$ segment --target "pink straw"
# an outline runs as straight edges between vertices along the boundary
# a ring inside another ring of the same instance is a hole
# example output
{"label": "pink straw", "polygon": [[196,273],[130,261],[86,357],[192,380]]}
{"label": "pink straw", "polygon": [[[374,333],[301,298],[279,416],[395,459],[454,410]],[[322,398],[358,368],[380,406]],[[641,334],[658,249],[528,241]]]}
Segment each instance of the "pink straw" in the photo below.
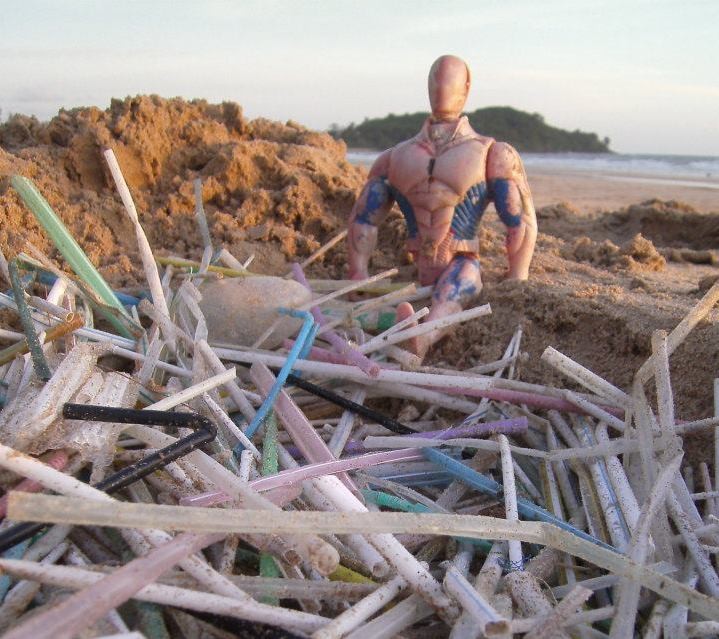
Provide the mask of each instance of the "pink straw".
{"label": "pink straw", "polygon": [[[315,463],[336,461],[336,458],[302,412],[283,389],[276,398],[274,409],[295,444],[308,462]],[[266,365],[259,363],[254,363],[250,370],[251,377],[258,389],[263,395],[267,395],[275,382],[275,377]],[[355,485],[347,473],[340,473],[338,477],[353,493],[360,494]]]}
{"label": "pink straw", "polygon": [[124,603],[147,584],[152,583],[164,573],[182,560],[209,545],[223,539],[226,535],[210,534],[201,535],[184,533],[168,543],[153,550],[147,555],[137,558],[91,586],[72,595],[57,605],[35,616],[13,629],[6,635],[10,639],[20,639],[30,637],[37,639],[71,639],[103,617],[111,610]]}
{"label": "pink straw", "polygon": [[[69,460],[69,455],[63,450],[59,450],[53,452],[44,462],[56,470],[62,470],[67,464]],[[24,479],[10,490],[32,493],[36,493],[43,489],[43,485],[33,479]],[[7,507],[8,497],[7,494],[0,497],[0,519],[5,518],[7,511]]]}
{"label": "pink straw", "polygon": [[[419,449],[409,448],[367,454],[345,459],[306,465],[286,470],[276,474],[259,478],[249,482],[249,486],[255,490],[261,492],[280,489],[313,478],[393,462],[401,462],[423,460],[424,457]],[[179,504],[185,506],[200,506],[204,507],[226,502],[231,498],[222,491],[209,492],[182,498]]]}

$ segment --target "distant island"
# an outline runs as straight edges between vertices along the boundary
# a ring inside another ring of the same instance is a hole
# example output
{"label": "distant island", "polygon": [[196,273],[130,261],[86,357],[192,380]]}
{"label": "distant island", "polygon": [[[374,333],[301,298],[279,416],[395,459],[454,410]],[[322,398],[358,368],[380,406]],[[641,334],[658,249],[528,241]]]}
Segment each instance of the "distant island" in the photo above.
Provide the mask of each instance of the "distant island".
{"label": "distant island", "polygon": [[[510,107],[486,107],[466,114],[472,126],[477,132],[511,144],[520,152],[561,152],[604,153],[611,152],[609,138],[600,139],[596,133],[589,133],[578,130],[569,131],[548,125],[540,114],[524,112]],[[425,111],[402,115],[390,114],[382,118],[365,119],[362,123],[357,125],[353,123],[343,128],[337,125],[331,125],[329,132],[333,137],[344,140],[348,147],[384,150],[415,135],[429,114]]]}

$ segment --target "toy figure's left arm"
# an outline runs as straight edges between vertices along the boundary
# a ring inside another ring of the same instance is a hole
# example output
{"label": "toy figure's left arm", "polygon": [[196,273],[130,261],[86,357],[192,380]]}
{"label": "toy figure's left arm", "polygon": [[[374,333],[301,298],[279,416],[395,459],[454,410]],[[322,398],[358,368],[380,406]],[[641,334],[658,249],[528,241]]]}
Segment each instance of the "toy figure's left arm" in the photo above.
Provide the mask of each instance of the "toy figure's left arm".
{"label": "toy figure's left arm", "polygon": [[490,149],[487,158],[487,176],[490,193],[500,218],[507,228],[506,247],[509,266],[508,279],[527,280],[529,273],[529,268],[533,254],[537,235],[537,224],[535,211],[526,175],[518,154],[513,147],[505,143],[494,143]]}

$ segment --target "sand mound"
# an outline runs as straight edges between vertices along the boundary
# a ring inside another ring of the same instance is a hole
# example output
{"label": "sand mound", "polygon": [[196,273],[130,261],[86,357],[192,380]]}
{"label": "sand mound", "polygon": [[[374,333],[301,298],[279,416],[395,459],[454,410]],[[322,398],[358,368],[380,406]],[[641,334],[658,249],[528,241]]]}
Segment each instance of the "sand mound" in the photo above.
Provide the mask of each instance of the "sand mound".
{"label": "sand mound", "polygon": [[638,234],[620,247],[607,239],[601,242],[596,242],[585,236],[581,237],[575,241],[570,250],[565,250],[562,255],[567,259],[573,259],[611,268],[623,268],[634,272],[647,271],[662,271],[666,265],[666,260],[657,250],[653,243],[645,238],[640,234]]}
{"label": "sand mound", "polygon": [[[243,258],[255,252],[257,269],[273,274],[285,271],[285,260],[306,254],[317,248],[322,238],[343,226],[364,173],[345,162],[345,144],[293,122],[282,124],[262,119],[246,121],[238,104],[211,105],[206,102],[144,96],[113,101],[109,109],[86,108],[63,111],[46,125],[21,115],[0,127],[0,176],[19,173],[33,180],[107,279],[116,287],[132,286],[141,278],[133,235],[100,154],[104,146],[113,148],[135,198],[149,241],[159,254],[172,253],[195,258],[201,254],[201,244],[194,220],[193,179],[203,178],[205,206],[213,239]],[[4,220],[0,230],[0,247],[11,255],[21,249],[26,239],[53,254],[50,244],[5,180],[0,185],[0,208]]]}
{"label": "sand mound", "polygon": [[[238,104],[211,105],[206,102],[143,96],[113,101],[109,109],[84,108],[63,112],[47,124],[19,115],[0,128],[0,176],[19,173],[32,178],[106,278],[117,288],[145,288],[133,235],[100,154],[103,146],[113,147],[135,197],[144,227],[155,252],[200,259],[201,243],[194,219],[193,179],[203,178],[205,206],[213,239],[241,259],[256,254],[252,269],[265,274],[285,274],[288,260],[301,259],[345,226],[349,210],[367,173],[346,163],[344,144],[292,122],[282,124],[261,119],[246,121]],[[529,283],[505,282],[504,229],[491,211],[485,216],[480,233],[484,286],[479,301],[492,303],[493,315],[463,325],[430,352],[430,361],[443,362],[457,368],[498,357],[517,324],[525,326],[523,346],[530,356],[521,373],[526,382],[559,382],[538,356],[550,344],[621,387],[628,387],[633,373],[651,352],[650,339],[654,329],[672,330],[716,276],[714,247],[719,245],[719,216],[699,213],[678,202],[652,200],[617,211],[586,215],[567,201],[538,210],[540,233]],[[671,358],[678,418],[690,419],[712,414],[712,380],[719,365],[719,327],[715,311]],[[0,177],[0,248],[10,256],[22,249],[26,238],[57,259],[54,248],[6,182]],[[407,234],[401,214],[393,210],[384,226],[372,264],[372,272],[400,265],[400,280],[412,279],[414,270],[402,247]],[[341,243],[310,269],[311,277],[346,277],[346,250]]]}

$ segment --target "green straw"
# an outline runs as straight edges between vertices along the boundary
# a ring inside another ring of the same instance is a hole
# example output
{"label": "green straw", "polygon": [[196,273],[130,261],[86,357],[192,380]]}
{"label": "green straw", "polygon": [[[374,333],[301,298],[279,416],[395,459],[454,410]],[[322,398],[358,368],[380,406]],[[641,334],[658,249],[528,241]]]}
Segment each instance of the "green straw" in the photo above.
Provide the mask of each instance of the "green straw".
{"label": "green straw", "polygon": [[11,178],[11,183],[29,209],[48,234],[60,252],[76,274],[109,306],[116,309],[129,318],[127,311],[119,301],[110,287],[97,270],[63,223],[31,181],[24,177],[16,175]]}
{"label": "green straw", "polygon": [[[264,476],[277,474],[279,469],[278,465],[277,444],[277,433],[278,427],[276,417],[274,411],[270,411],[264,422],[264,435],[262,457],[262,475]],[[265,577],[282,577],[281,573],[271,554],[261,552],[259,560],[259,568],[260,576]],[[268,596],[260,599],[263,603],[271,605],[279,605],[279,600],[275,597]]]}

